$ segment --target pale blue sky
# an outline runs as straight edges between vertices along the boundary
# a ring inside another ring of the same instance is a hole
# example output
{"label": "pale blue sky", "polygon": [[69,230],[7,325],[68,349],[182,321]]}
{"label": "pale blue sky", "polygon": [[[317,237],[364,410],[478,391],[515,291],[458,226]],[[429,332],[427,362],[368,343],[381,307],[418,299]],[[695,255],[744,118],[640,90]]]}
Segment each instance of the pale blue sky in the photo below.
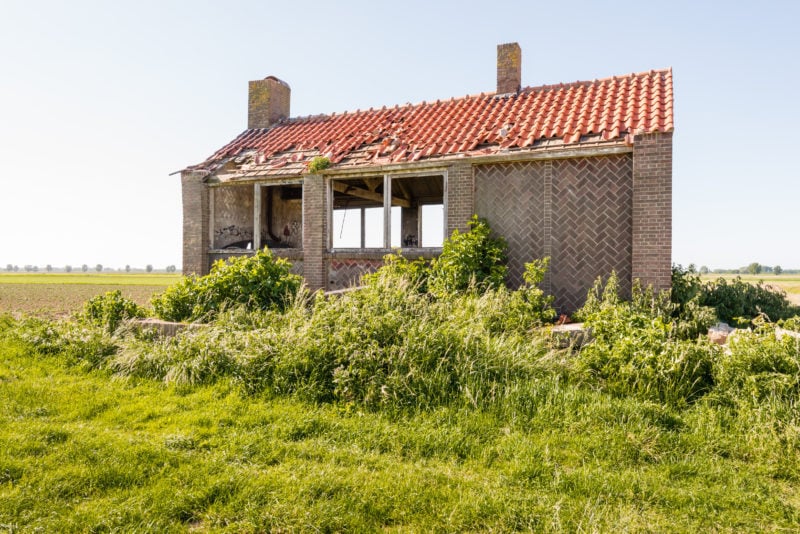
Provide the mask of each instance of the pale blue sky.
{"label": "pale blue sky", "polygon": [[800,183],[796,166],[796,125],[800,123],[798,2],[597,2],[481,1],[201,2],[154,1],[118,2],[3,0],[0,12],[0,265],[17,264],[181,265],[180,177],[167,174],[202,160],[246,128],[247,81],[275,74],[292,87],[292,115],[326,113],[463,95],[494,90],[496,44],[517,41],[523,49],[523,85],[538,85],[596,78],[673,66],[675,98],[673,260],[712,267],[737,267],[751,262],[800,268]]}

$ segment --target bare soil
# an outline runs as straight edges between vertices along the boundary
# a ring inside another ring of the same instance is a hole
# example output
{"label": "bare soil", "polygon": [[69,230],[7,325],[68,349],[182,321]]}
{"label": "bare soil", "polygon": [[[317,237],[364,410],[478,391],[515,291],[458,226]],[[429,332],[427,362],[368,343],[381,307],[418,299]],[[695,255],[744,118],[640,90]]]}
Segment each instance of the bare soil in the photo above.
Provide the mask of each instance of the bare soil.
{"label": "bare soil", "polygon": [[124,296],[133,300],[141,305],[148,305],[151,296],[164,290],[165,285],[116,285],[72,284],[23,284],[6,283],[0,285],[0,314],[9,313],[16,316],[25,315],[35,315],[43,317],[56,318],[66,317],[82,309],[84,303],[91,298],[109,291],[120,290]]}

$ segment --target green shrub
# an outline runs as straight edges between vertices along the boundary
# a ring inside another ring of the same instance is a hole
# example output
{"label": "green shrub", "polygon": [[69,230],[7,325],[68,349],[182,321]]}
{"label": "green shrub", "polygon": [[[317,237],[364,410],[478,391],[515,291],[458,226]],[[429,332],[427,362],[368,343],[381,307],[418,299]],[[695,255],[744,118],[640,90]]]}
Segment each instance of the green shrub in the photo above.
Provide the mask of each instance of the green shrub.
{"label": "green shrub", "polygon": [[755,405],[768,400],[794,404],[800,394],[800,340],[791,336],[783,336],[780,340],[775,336],[774,325],[763,323],[753,331],[740,330],[728,343],[728,350],[718,358],[714,370],[717,392],[720,397],[738,404],[748,404]]}
{"label": "green shrub", "polygon": [[330,167],[331,163],[330,159],[326,157],[322,156],[316,156],[309,162],[308,167],[308,171],[311,173],[317,173]]}
{"label": "green shrub", "polygon": [[740,326],[748,326],[751,320],[762,314],[767,316],[772,321],[788,318],[800,314],[800,307],[792,305],[786,298],[785,292],[765,285],[761,282],[754,284],[748,283],[738,277],[732,280],[727,280],[723,278],[708,282],[703,286],[700,301],[702,305],[713,307],[721,321]]}
{"label": "green shrub", "polygon": [[505,282],[506,271],[506,243],[504,239],[492,237],[488,222],[474,215],[469,222],[469,231],[463,234],[456,229],[444,243],[442,253],[438,258],[432,260],[427,288],[434,296],[441,297],[473,287],[479,290],[501,287]]}
{"label": "green shrub", "polygon": [[421,293],[427,293],[431,269],[429,261],[423,258],[418,258],[415,260],[409,260],[403,256],[399,253],[385,255],[383,259],[383,265],[379,268],[377,273],[369,274],[365,275],[362,279],[364,284],[370,283],[371,280],[383,277],[387,277],[405,281],[412,287],[417,289]]}
{"label": "green shrub", "polygon": [[[382,277],[388,276],[405,280],[421,293],[429,293],[438,298],[446,298],[468,290],[473,290],[479,292],[504,287],[507,272],[506,261],[506,242],[501,238],[491,237],[491,230],[487,221],[474,215],[468,223],[470,231],[462,233],[456,230],[444,241],[441,256],[429,261],[422,258],[411,261],[403,257],[400,253],[386,255],[377,276]],[[364,276],[364,283],[368,283],[376,274]]]}
{"label": "green shrub", "polygon": [[681,330],[681,321],[672,318],[673,305],[664,294],[656,297],[651,290],[642,291],[638,286],[634,287],[633,298],[629,303],[619,299],[617,277],[613,272],[604,288],[600,278],[589,293],[586,306],[578,314],[593,331],[594,341],[579,352],[575,361],[576,370],[583,380],[619,396],[630,395],[653,401],[679,406],[695,401],[713,388],[712,364],[717,349],[706,341],[689,341]]}
{"label": "green shrub", "polygon": [[700,276],[692,267],[685,269],[680,265],[673,265],[671,273],[671,287],[670,300],[677,306],[676,315],[682,314],[687,306],[693,302],[697,302],[702,294],[703,286]]}
{"label": "green shrub", "polygon": [[92,298],[85,303],[81,317],[85,320],[96,326],[104,328],[108,334],[114,333],[123,321],[134,318],[141,318],[146,316],[146,310],[131,300],[124,297],[118,289]]}
{"label": "green shrub", "polygon": [[721,277],[716,280],[703,283],[697,273],[692,268],[684,269],[680,264],[672,267],[672,300],[678,307],[674,316],[682,316],[687,314],[687,308],[702,306],[713,308],[718,320],[739,326],[749,326],[752,320],[761,315],[765,315],[772,321],[776,321],[800,314],[800,307],[792,305],[786,298],[785,292],[768,286],[761,282],[754,284],[743,281],[740,276],[730,280]]}
{"label": "green shrub", "polygon": [[795,316],[787,319],[778,321],[779,326],[788,330],[791,330],[795,332],[800,332],[800,314],[799,316]]}
{"label": "green shrub", "polygon": [[556,313],[552,306],[554,297],[545,295],[543,290],[538,287],[543,281],[549,265],[549,258],[539,259],[525,264],[525,270],[523,274],[524,284],[518,290],[511,292],[507,311],[504,315],[503,325],[503,331],[509,332],[525,333],[536,327],[552,322],[556,317]]}
{"label": "green shrub", "polygon": [[[553,315],[547,299],[531,286],[515,293],[503,287],[478,294],[469,291],[443,299],[433,299],[402,278],[398,278],[389,271],[380,271],[361,290],[330,297],[317,292],[311,301],[302,293],[284,311],[249,312],[243,308],[223,312],[209,326],[183,332],[171,340],[129,342],[113,360],[112,369],[120,375],[146,377],[178,384],[202,384],[230,378],[247,393],[289,396],[312,402],[336,402],[386,410],[427,409],[443,405],[487,406],[500,400],[515,381],[529,378],[542,371],[538,362],[548,349],[543,341],[530,333],[532,326]],[[543,269],[543,262],[529,268],[532,285]]]}
{"label": "green shrub", "polygon": [[177,321],[192,320],[208,320],[225,308],[241,305],[251,310],[264,310],[272,308],[281,308],[288,302],[301,286],[302,277],[289,273],[290,265],[284,258],[275,258],[268,249],[263,249],[250,256],[243,256],[217,261],[212,267],[210,274],[202,277],[187,277],[152,299],[152,305],[157,316],[165,320]]}

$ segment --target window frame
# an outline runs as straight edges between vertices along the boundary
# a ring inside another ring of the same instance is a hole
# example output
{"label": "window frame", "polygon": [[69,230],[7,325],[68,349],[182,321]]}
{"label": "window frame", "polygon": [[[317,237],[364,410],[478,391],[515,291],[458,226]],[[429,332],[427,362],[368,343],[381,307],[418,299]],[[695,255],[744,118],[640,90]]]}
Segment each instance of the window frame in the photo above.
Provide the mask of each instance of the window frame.
{"label": "window frame", "polygon": [[[326,249],[330,253],[343,252],[387,252],[395,249],[434,250],[440,249],[442,245],[431,247],[407,247],[402,244],[403,238],[401,231],[401,247],[392,247],[391,243],[392,221],[392,179],[415,178],[441,178],[443,187],[441,204],[443,208],[442,227],[442,235],[446,240],[448,224],[448,172],[446,168],[429,169],[431,170],[384,173],[380,176],[368,173],[333,175],[325,175],[326,203],[326,233],[325,237]],[[362,208],[361,219],[361,248],[334,248],[333,243],[334,230],[333,226],[334,212],[334,182],[375,177],[383,177],[383,248],[364,248],[364,210],[373,208]],[[441,205],[435,202],[424,202],[417,205],[418,245],[422,243],[422,205]]]}

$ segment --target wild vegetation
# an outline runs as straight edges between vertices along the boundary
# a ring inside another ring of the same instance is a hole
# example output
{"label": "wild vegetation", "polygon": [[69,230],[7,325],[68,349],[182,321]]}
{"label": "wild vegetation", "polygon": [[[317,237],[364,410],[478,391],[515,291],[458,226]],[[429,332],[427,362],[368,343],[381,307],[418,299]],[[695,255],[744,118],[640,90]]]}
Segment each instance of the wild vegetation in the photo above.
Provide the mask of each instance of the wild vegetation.
{"label": "wild vegetation", "polygon": [[[800,424],[796,405],[800,391],[800,339],[787,334],[779,339],[764,310],[780,310],[783,328],[800,332],[800,319],[787,316],[796,311],[775,292],[747,294],[702,283],[695,274],[676,267],[671,294],[635,287],[630,299],[621,298],[614,274],[596,283],[579,315],[594,332],[592,344],[560,350],[548,330],[555,316],[550,300],[538,288],[548,262],[528,263],[525,286],[512,292],[502,285],[504,245],[477,219],[470,232],[452,235],[440,260],[426,264],[394,256],[383,269],[363,280],[363,289],[329,297],[305,291],[285,271],[267,300],[194,298],[184,309],[206,323],[165,340],[126,321],[144,311],[115,292],[93,300],[71,321],[2,318],[0,328],[0,522],[10,530],[81,531],[139,530],[290,531],[396,530],[429,531],[733,531],[796,530],[800,525]],[[243,263],[220,264],[210,277],[157,297],[155,302],[183,302],[184,293],[228,294],[233,280],[259,269],[278,274],[285,266],[267,254]],[[743,307],[750,328],[723,348],[708,342],[703,331],[740,300],[752,299],[753,308]]]}

